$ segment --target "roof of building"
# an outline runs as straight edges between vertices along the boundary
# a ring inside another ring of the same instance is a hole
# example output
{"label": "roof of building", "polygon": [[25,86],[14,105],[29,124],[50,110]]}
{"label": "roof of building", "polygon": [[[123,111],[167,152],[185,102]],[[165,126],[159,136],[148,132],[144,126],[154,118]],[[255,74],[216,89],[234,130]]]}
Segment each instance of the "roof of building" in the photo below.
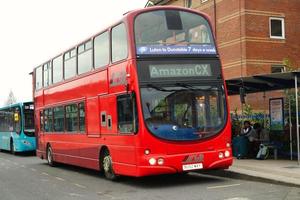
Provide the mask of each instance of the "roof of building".
{"label": "roof of building", "polygon": [[145,6],[145,7],[149,7],[155,5],[164,5],[170,1],[172,0],[148,0]]}
{"label": "roof of building", "polygon": [[296,75],[298,79],[297,83],[300,84],[300,72],[298,71],[293,71],[295,72],[276,73],[268,74],[256,75],[248,77],[242,77],[226,80],[227,89],[229,95],[235,95],[239,94],[240,88],[242,87],[244,88],[246,93],[252,93],[269,91],[274,90],[280,90],[284,89],[293,88],[295,87],[295,77]]}

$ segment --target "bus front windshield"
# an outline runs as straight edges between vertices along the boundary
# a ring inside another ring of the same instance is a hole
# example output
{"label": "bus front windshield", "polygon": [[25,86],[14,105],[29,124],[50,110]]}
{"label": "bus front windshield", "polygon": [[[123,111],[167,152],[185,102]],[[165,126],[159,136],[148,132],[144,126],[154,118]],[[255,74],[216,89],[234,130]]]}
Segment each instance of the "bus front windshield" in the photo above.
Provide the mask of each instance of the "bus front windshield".
{"label": "bus front windshield", "polygon": [[34,105],[30,103],[25,103],[23,108],[24,116],[24,133],[29,136],[33,136],[34,132]]}
{"label": "bus front windshield", "polygon": [[224,89],[222,85],[207,86],[194,86],[183,84],[181,86],[169,87],[162,87],[151,85],[141,88],[141,92],[143,112],[146,125],[151,133],[160,138],[171,140],[197,140],[206,138],[217,134],[224,126],[226,119],[226,115]]}
{"label": "bus front windshield", "polygon": [[25,116],[24,122],[25,120],[24,125],[24,130],[27,131],[34,131],[34,115],[33,111],[26,111],[28,112],[24,112],[24,118]]}
{"label": "bus front windshield", "polygon": [[215,47],[211,29],[206,19],[200,15],[189,12],[176,10],[161,10],[157,11],[152,11],[143,13],[137,16],[135,20],[135,39],[137,55],[146,54],[216,54]]}

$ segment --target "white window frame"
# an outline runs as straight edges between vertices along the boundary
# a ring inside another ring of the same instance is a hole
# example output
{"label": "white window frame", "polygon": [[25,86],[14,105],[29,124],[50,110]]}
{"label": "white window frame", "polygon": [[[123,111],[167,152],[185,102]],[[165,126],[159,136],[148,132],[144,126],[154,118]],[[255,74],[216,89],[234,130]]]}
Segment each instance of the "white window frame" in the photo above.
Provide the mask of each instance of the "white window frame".
{"label": "white window frame", "polygon": [[152,1],[148,1],[145,7],[150,7],[155,6],[153,2]]}
{"label": "white window frame", "polygon": [[[285,22],[284,18],[276,17],[270,17],[269,20],[269,30],[270,38],[275,39],[285,39]],[[280,20],[281,22],[282,36],[272,36],[271,33],[271,20]]]}
{"label": "white window frame", "polygon": [[189,8],[193,7],[192,6],[192,2],[193,4],[192,0],[184,0],[184,7]]}
{"label": "white window frame", "polygon": [[281,69],[281,72],[280,73],[286,72],[286,66],[282,64],[273,64],[275,65],[271,65],[271,69],[271,73],[275,73],[276,72],[272,72],[272,69],[277,68]]}

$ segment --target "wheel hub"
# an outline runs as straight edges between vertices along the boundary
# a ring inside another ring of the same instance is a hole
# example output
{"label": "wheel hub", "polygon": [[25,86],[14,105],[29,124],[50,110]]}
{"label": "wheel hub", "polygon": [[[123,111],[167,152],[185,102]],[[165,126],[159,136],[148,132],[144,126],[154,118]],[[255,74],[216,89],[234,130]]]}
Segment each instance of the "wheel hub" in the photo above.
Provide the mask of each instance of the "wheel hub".
{"label": "wheel hub", "polygon": [[52,161],[52,153],[50,148],[48,151],[48,162],[51,163]]}
{"label": "wheel hub", "polygon": [[111,161],[109,156],[105,156],[107,157],[104,157],[103,162],[103,167],[106,172],[108,172],[110,169]]}

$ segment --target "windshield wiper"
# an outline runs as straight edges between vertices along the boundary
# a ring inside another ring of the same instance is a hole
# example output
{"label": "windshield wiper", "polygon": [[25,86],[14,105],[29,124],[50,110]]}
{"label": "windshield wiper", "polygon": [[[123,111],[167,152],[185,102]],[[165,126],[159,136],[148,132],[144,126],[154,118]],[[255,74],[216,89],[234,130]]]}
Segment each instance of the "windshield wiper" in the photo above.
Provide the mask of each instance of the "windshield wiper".
{"label": "windshield wiper", "polygon": [[155,85],[151,84],[147,84],[147,88],[148,87],[155,89],[159,91],[174,91],[172,90],[167,90],[162,87]]}
{"label": "windshield wiper", "polygon": [[221,89],[217,87],[214,89],[214,87],[210,86],[204,86],[207,88],[200,87],[199,89],[199,87],[184,83],[176,83],[175,85],[186,88],[190,90],[196,91],[194,90],[201,91],[218,91]]}
{"label": "windshield wiper", "polygon": [[191,90],[195,90],[197,89],[193,86],[185,83],[177,83],[174,85],[186,88]]}

